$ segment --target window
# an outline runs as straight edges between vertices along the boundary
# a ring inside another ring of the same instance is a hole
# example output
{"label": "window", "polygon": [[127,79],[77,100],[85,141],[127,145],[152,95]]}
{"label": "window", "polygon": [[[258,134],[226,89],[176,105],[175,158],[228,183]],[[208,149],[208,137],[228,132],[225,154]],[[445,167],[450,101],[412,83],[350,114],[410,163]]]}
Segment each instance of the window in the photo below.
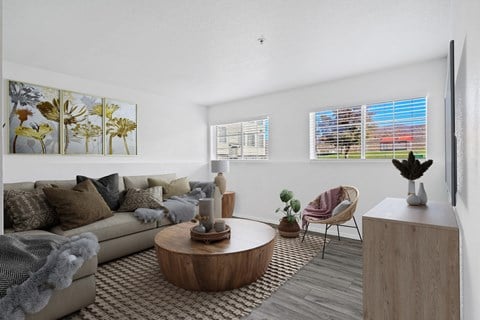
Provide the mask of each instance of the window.
{"label": "window", "polygon": [[219,134],[218,135],[219,139],[219,143],[225,143],[227,142],[226,135],[226,127],[220,127],[216,130],[219,130]]}
{"label": "window", "polygon": [[418,158],[426,158],[426,97],[412,99],[392,101],[374,104],[340,108],[310,113],[310,159],[381,159],[406,158],[409,151],[413,151]]}
{"label": "window", "polygon": [[215,139],[214,152],[216,159],[236,159],[247,160],[268,159],[269,124],[268,118],[262,118],[262,119],[212,126],[212,131],[215,135]]}

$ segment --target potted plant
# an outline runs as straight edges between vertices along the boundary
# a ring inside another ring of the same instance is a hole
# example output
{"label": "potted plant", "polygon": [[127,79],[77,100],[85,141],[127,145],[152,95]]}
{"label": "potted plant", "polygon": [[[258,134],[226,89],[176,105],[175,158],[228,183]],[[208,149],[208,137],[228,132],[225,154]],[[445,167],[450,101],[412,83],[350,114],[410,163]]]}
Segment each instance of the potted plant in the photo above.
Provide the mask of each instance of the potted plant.
{"label": "potted plant", "polygon": [[401,160],[393,159],[392,160],[393,165],[399,170],[401,175],[408,180],[408,194],[407,203],[411,205],[425,205],[427,201],[427,197],[422,183],[421,182],[418,196],[416,193],[415,184],[415,180],[423,176],[423,175],[433,163],[433,160],[427,160],[422,163],[417,159],[412,151],[410,151],[407,160],[399,161]]}
{"label": "potted plant", "polygon": [[277,208],[275,212],[280,212],[284,215],[280,221],[278,228],[280,235],[284,237],[298,237],[300,231],[300,227],[297,220],[301,206],[300,200],[294,198],[293,192],[285,189],[280,192],[280,198],[284,205],[283,207]]}

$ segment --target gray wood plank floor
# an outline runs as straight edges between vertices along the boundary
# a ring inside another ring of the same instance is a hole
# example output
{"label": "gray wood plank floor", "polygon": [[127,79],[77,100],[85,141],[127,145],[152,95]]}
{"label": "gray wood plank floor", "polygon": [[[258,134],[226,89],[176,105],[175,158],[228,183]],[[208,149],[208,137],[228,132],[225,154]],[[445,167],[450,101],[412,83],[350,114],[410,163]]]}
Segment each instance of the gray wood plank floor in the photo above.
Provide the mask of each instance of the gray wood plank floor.
{"label": "gray wood plank floor", "polygon": [[360,241],[343,238],[339,241],[332,237],[326,249],[325,258],[321,260],[321,252],[311,261],[249,315],[243,320],[301,320],[318,319],[341,320],[362,319],[362,245]]}

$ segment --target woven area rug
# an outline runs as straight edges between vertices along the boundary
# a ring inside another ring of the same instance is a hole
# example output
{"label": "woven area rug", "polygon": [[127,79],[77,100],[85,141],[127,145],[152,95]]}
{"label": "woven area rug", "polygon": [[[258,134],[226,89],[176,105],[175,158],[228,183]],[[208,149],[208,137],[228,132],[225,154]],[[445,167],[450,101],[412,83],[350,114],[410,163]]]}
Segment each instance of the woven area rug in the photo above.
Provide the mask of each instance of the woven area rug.
{"label": "woven area rug", "polygon": [[193,292],[176,287],[165,280],[157,263],[155,252],[154,248],[128,256],[100,266],[96,273],[97,290],[95,303],[66,318],[67,319],[201,319],[239,319],[248,314],[257,307],[276,290],[321,251],[323,243],[323,237],[308,234],[302,244],[301,237],[292,239],[276,236],[273,258],[265,274],[255,282],[242,288],[221,292]]}

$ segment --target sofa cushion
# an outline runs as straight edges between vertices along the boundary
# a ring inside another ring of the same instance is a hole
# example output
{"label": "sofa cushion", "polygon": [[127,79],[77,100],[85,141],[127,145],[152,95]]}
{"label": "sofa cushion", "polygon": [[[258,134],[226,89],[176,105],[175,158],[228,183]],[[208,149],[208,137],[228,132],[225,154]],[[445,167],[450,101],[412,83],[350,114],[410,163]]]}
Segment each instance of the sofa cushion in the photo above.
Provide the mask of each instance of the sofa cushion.
{"label": "sofa cushion", "polygon": [[119,206],[119,177],[117,173],[96,179],[95,179],[80,175],[77,175],[76,178],[77,184],[86,180],[90,180],[93,184],[102,197],[108,205],[111,210],[117,210]]}
{"label": "sofa cushion", "polygon": [[164,189],[164,198],[167,199],[176,196],[188,193],[190,190],[190,186],[187,177],[182,177],[168,182],[162,179],[154,178],[149,178],[147,179],[149,187],[160,186]]}
{"label": "sofa cushion", "polygon": [[163,208],[162,204],[163,198],[163,191],[162,187],[158,186],[153,188],[141,189],[127,189],[124,199],[118,211],[121,212],[129,212],[134,211],[139,208],[143,208],[158,209]]}
{"label": "sofa cushion", "polygon": [[72,190],[68,189],[54,188],[44,188],[43,190],[49,202],[55,209],[59,219],[61,228],[65,230],[76,228],[93,222],[105,218],[112,216],[112,212],[90,180],[85,180],[75,186]]}
{"label": "sofa cushion", "polygon": [[176,178],[176,174],[163,174],[159,175],[147,175],[129,176],[125,176],[123,177],[125,188],[126,189],[146,189],[149,187],[147,178],[148,179],[149,178],[161,179],[169,182],[170,181]]}
{"label": "sofa cushion", "polygon": [[29,191],[15,190],[9,190],[5,191],[5,206],[8,216],[11,221],[11,225],[15,231],[23,231],[35,229],[43,229],[48,228],[58,223],[54,209],[48,202],[46,197],[41,189]]}
{"label": "sofa cushion", "polygon": [[76,180],[39,180],[35,182],[35,188],[42,188],[47,185],[47,186],[54,185],[60,188],[65,189],[72,189],[77,185]]}
{"label": "sofa cushion", "polygon": [[3,185],[4,189],[4,191],[11,190],[15,190],[32,191],[35,187],[35,186],[34,182],[15,182],[13,183],[6,183]]}
{"label": "sofa cushion", "polygon": [[86,232],[91,232],[97,236],[99,242],[121,237],[131,234],[151,229],[156,228],[158,222],[143,223],[134,217],[131,212],[115,212],[111,217],[101,220],[92,223],[84,226],[67,230],[62,230],[58,225],[49,230],[56,234],[67,236],[71,236]]}

